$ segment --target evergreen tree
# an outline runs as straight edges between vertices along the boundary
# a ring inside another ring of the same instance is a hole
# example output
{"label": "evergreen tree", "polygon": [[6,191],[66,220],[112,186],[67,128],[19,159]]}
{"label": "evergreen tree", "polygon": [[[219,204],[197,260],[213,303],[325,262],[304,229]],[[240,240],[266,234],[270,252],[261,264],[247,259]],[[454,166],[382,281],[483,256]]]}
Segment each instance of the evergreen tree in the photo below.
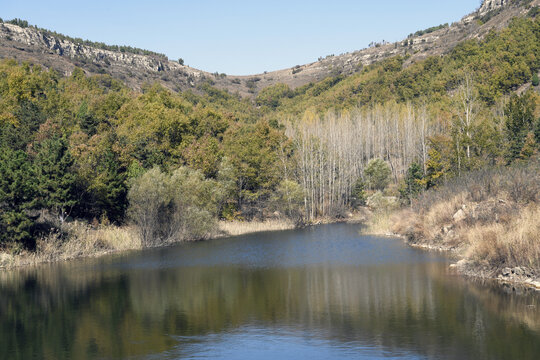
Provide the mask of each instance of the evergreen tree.
{"label": "evergreen tree", "polygon": [[537,86],[540,84],[540,80],[538,74],[536,73],[534,73],[532,79],[532,85],[536,87]]}
{"label": "evergreen tree", "polygon": [[123,219],[127,206],[127,169],[119,162],[117,154],[113,150],[108,149],[98,167],[96,177],[88,190],[91,195],[90,212],[95,218],[106,219],[113,222],[118,222]]}
{"label": "evergreen tree", "polygon": [[404,182],[400,188],[400,195],[410,203],[412,199],[417,195],[423,190],[424,186],[422,182],[423,178],[423,172],[422,167],[416,162],[411,164],[406,173],[404,180]]}
{"label": "evergreen tree", "polygon": [[533,115],[535,107],[534,100],[531,95],[531,93],[527,93],[520,96],[512,95],[510,101],[506,107],[506,117],[505,130],[508,143],[507,160],[510,162],[520,157],[528,132],[532,130],[533,120]]}
{"label": "evergreen tree", "polygon": [[81,130],[90,136],[94,135],[97,131],[98,121],[89,113],[87,101],[83,101],[81,105],[77,114],[77,117]]}
{"label": "evergreen tree", "polygon": [[31,236],[33,222],[27,211],[33,208],[36,204],[35,197],[35,179],[33,170],[27,156],[24,152],[17,150],[15,151],[8,148],[0,148],[0,246],[10,243],[19,243],[28,247],[33,247],[34,243]]}
{"label": "evergreen tree", "polygon": [[40,202],[40,205],[50,210],[63,222],[70,212],[70,209],[77,203],[75,193],[75,186],[76,176],[72,169],[74,161],[68,150],[67,141],[63,138],[53,138],[42,141],[37,148],[38,151],[34,162],[38,186],[37,189]]}
{"label": "evergreen tree", "polygon": [[540,116],[536,121],[534,129],[534,134],[535,140],[538,146],[540,147]]}
{"label": "evergreen tree", "polygon": [[351,195],[351,205],[356,208],[360,206],[364,206],[366,202],[367,195],[365,190],[366,186],[366,185],[364,181],[361,177],[359,178],[358,178],[354,185]]}
{"label": "evergreen tree", "polygon": [[364,171],[367,183],[370,189],[380,190],[384,190],[390,182],[391,170],[388,164],[384,160],[380,159],[373,159],[369,161],[369,162]]}
{"label": "evergreen tree", "polygon": [[536,144],[534,134],[531,132],[529,132],[526,137],[524,144],[520,153],[520,154],[519,158],[523,160],[527,160],[536,153]]}
{"label": "evergreen tree", "polygon": [[277,187],[271,199],[272,208],[279,212],[283,212],[288,218],[294,220],[297,224],[301,224],[303,220],[302,217],[302,210],[304,203],[304,189],[296,182],[289,180],[283,180]]}
{"label": "evergreen tree", "polygon": [[46,120],[44,115],[36,104],[27,100],[23,100],[14,112],[16,120],[16,124],[3,124],[0,128],[0,146],[10,147],[11,149],[22,150],[26,150],[26,146],[30,141],[34,133],[38,130],[40,125]]}

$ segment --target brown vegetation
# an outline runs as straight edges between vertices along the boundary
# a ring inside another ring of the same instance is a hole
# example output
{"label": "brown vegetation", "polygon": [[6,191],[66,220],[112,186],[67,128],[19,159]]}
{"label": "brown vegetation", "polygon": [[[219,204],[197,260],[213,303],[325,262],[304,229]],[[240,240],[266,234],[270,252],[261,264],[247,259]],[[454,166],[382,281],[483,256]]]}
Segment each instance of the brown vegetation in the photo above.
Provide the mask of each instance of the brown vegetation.
{"label": "brown vegetation", "polygon": [[[70,223],[64,223],[62,231],[53,232],[39,239],[36,244],[36,251],[23,250],[12,254],[5,252],[0,252],[0,268],[7,268],[70,260],[80,258],[97,257],[116,252],[131,250],[141,250],[144,246],[141,240],[140,231],[136,226],[126,226],[102,225],[94,226],[78,221]],[[294,221],[275,219],[263,221],[220,221],[217,229],[209,238],[241,235],[266,231],[275,231],[295,229]],[[163,245],[170,245],[174,241],[170,241]],[[187,241],[179,240],[175,242]]]}
{"label": "brown vegetation", "polygon": [[143,247],[134,227],[130,226],[126,226],[120,227],[112,225],[105,225],[93,226],[77,221],[70,223],[65,223],[60,231],[55,231],[39,239],[36,243],[36,251],[23,250],[14,254],[0,253],[0,268],[5,267],[12,267],[30,265],[41,263],[53,262],[69,260],[77,258],[101,256],[113,252],[137,249]]}
{"label": "brown vegetation", "polygon": [[506,277],[516,269],[527,278],[536,279],[540,276],[540,165],[537,161],[527,165],[479,171],[465,175],[438,189],[427,192],[409,209],[402,211],[394,217],[392,231],[405,236],[411,244],[431,248],[452,250],[461,258],[460,265],[467,264],[467,273],[474,273],[471,268],[482,269],[483,275]]}
{"label": "brown vegetation", "polygon": [[221,221],[219,224],[219,228],[220,232],[226,236],[234,236],[267,231],[275,231],[293,229],[295,228],[295,224],[291,221],[287,220],[279,220],[275,220],[257,221],[243,222],[245,221]]}

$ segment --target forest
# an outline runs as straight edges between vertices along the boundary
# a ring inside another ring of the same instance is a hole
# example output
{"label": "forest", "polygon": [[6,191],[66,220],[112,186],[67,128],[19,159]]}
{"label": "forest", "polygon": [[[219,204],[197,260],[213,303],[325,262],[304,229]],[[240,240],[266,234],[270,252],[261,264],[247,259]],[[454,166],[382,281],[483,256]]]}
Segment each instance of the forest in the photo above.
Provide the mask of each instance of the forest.
{"label": "forest", "polygon": [[63,76],[39,66],[7,59],[0,62],[0,248],[15,253],[36,248],[37,241],[53,234],[67,240],[66,225],[77,220],[89,227],[135,225],[144,247],[173,241],[203,239],[211,233],[219,219],[248,221],[278,216],[303,226],[322,218],[342,218],[359,207],[385,201],[408,206],[423,194],[478,169],[510,167],[537,161],[540,148],[540,102],[538,74],[540,67],[540,19],[533,10],[528,17],[513,20],[509,27],[479,40],[467,40],[447,54],[407,64],[407,57],[394,57],[363,68],[359,73],[347,77],[340,75],[293,89],[282,83],[262,90],[253,101],[204,84],[195,91],[173,92],[157,84],[147,84],[139,93],[107,75],[88,76],[77,67],[70,76]]}

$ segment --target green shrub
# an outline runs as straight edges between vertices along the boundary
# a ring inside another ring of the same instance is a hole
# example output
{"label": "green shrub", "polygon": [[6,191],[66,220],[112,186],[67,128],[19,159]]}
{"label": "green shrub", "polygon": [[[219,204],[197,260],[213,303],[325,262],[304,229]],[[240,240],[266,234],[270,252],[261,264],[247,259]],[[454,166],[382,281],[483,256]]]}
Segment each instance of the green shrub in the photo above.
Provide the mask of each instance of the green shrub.
{"label": "green shrub", "polygon": [[536,87],[537,86],[540,84],[540,80],[538,75],[536,72],[534,75],[533,73],[532,81],[532,85]]}
{"label": "green shrub", "polygon": [[376,158],[369,161],[369,162],[364,171],[365,176],[367,184],[370,189],[379,190],[383,190],[390,183],[391,177],[391,170],[388,164],[384,160]]}
{"label": "green shrub", "polygon": [[416,163],[412,163],[408,169],[405,176],[404,180],[399,189],[400,194],[402,199],[405,199],[409,204],[412,198],[416,197],[424,188],[422,181],[423,177],[423,173],[422,169],[420,165]]}
{"label": "green shrub", "polygon": [[304,203],[304,190],[300,184],[290,180],[283,180],[278,186],[271,199],[271,207],[275,210],[285,214],[289,218],[293,220],[297,223],[302,223],[302,210]]}
{"label": "green shrub", "polygon": [[360,206],[364,206],[366,203],[367,194],[365,190],[366,186],[365,182],[362,178],[358,178],[353,188],[351,195],[351,204],[354,208],[358,208]]}
{"label": "green shrub", "polygon": [[217,182],[210,180],[205,180],[201,172],[182,167],[169,174],[164,173],[157,166],[134,180],[128,196],[130,205],[128,213],[132,221],[137,225],[143,246],[154,246],[166,243],[185,240],[193,240],[205,238],[215,230],[218,209],[222,194]]}

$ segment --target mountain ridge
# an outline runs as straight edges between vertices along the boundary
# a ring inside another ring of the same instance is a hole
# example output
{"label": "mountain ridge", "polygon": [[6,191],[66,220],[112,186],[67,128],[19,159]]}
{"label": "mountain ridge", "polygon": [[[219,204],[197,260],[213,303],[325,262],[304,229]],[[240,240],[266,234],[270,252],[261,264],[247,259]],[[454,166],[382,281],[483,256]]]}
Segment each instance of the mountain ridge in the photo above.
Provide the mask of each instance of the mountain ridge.
{"label": "mountain ridge", "polygon": [[319,81],[331,76],[352,74],[375,62],[399,55],[409,57],[404,66],[427,57],[443,55],[464,40],[484,37],[492,29],[500,29],[506,26],[513,17],[524,15],[530,7],[540,5],[540,0],[484,0],[479,8],[459,21],[450,25],[441,25],[412,34],[402,41],[391,43],[374,43],[368,48],[335,56],[331,55],[312,63],[264,73],[244,76],[229,76],[225,74],[211,73],[184,65],[159,54],[151,54],[147,55],[103,49],[83,43],[78,43],[54,33],[33,27],[23,27],[8,23],[0,23],[0,58],[14,58],[19,61],[28,61],[54,69],[64,75],[69,75],[77,65],[90,74],[109,74],[113,77],[123,81],[130,87],[139,91],[144,83],[158,81],[168,88],[176,91],[197,90],[199,85],[208,82],[218,88],[245,97],[254,97],[261,89],[283,82],[293,89],[311,82]]}

